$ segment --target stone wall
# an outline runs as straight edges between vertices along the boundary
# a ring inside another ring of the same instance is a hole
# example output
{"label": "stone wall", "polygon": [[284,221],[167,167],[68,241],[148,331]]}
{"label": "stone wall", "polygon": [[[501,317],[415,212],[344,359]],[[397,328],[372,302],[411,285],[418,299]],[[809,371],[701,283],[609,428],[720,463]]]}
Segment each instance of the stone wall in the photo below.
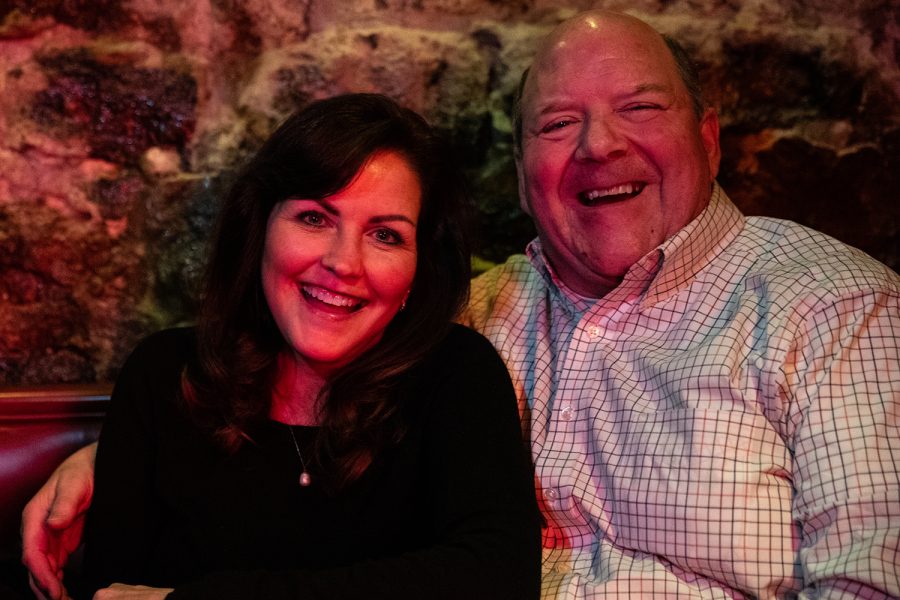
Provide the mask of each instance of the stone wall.
{"label": "stone wall", "polygon": [[210,224],[228,175],[292,109],[311,99],[348,91],[380,91],[418,110],[453,136],[474,182],[482,218],[480,257],[494,261],[522,248],[533,230],[517,209],[508,112],[512,92],[537,40],[561,19],[591,5],[630,11],[683,41],[698,59],[710,98],[721,108],[724,160],[719,180],[745,212],[785,217],[813,226],[863,249],[896,269],[900,266],[900,158],[900,93],[898,4],[890,0],[628,0],[552,2],[548,0],[0,0],[0,384],[109,381],[136,339],[152,330],[190,320]]}

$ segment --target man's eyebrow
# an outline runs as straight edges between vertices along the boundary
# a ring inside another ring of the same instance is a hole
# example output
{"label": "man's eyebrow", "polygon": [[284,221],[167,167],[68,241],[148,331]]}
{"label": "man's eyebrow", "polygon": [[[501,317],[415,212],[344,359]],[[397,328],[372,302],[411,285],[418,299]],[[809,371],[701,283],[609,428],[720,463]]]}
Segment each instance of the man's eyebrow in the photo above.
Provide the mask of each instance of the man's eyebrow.
{"label": "man's eyebrow", "polygon": [[555,100],[550,100],[549,102],[539,105],[539,110],[536,111],[533,116],[537,117],[541,117],[547,114],[567,110],[573,104],[570,102]]}
{"label": "man's eyebrow", "polygon": [[638,94],[646,92],[661,92],[668,93],[672,91],[671,86],[663,84],[657,83],[646,83],[636,86],[631,94],[632,95]]}
{"label": "man's eyebrow", "polygon": [[[673,90],[671,86],[663,83],[644,83],[636,85],[633,89],[620,95],[620,97],[629,97],[649,92],[672,93]],[[572,102],[566,99],[552,99],[538,106],[538,110],[533,115],[539,117],[558,111],[564,111],[570,108]]]}

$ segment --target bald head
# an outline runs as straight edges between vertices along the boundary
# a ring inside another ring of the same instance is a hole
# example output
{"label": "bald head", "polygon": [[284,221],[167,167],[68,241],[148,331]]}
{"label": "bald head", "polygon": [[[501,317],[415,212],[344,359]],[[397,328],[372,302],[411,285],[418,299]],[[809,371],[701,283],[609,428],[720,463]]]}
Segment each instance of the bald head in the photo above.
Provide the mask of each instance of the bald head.
{"label": "bald head", "polygon": [[556,48],[567,45],[570,40],[586,34],[591,35],[598,33],[606,35],[619,35],[625,33],[636,36],[642,36],[649,41],[654,39],[661,42],[661,37],[659,33],[644,21],[626,14],[598,9],[583,12],[562,22],[557,26],[542,40],[537,49],[533,63],[537,66],[552,57]]}

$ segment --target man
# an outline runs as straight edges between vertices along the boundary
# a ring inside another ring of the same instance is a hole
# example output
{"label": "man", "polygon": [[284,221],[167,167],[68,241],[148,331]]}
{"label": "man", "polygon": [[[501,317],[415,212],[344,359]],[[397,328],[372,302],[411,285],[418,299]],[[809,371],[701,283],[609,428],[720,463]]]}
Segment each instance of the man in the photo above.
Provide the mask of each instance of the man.
{"label": "man", "polygon": [[[719,161],[717,116],[701,100],[695,74],[678,47],[635,18],[593,10],[563,23],[544,40],[525,79],[517,109],[517,159],[521,200],[540,232],[525,256],[514,257],[475,280],[466,322],[483,332],[501,352],[516,384],[535,463],[538,491],[545,517],[543,589],[545,598],[900,597],[900,430],[900,277],[866,256],[823,235],[791,223],[742,216],[714,181]],[[42,551],[64,539],[43,524],[48,511],[66,526],[83,502],[91,450],[86,450],[52,480],[26,510],[25,561],[47,587],[57,584],[49,574],[66,552]],[[51,512],[56,482],[64,491]]]}

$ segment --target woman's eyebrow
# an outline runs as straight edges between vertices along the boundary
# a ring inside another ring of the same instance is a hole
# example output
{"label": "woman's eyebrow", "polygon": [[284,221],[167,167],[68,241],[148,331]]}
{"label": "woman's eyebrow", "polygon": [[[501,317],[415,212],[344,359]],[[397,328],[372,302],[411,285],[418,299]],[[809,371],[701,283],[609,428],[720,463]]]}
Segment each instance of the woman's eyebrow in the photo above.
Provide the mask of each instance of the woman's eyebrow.
{"label": "woman's eyebrow", "polygon": [[334,205],[328,202],[324,199],[313,199],[313,201],[320,205],[326,212],[332,215],[339,216],[340,212]]}
{"label": "woman's eyebrow", "polygon": [[385,215],[378,215],[369,220],[373,223],[380,223],[394,221],[403,221],[408,223],[414,227],[417,226],[415,222],[406,216],[401,214],[389,214]]}
{"label": "woman's eyebrow", "polygon": [[290,202],[312,202],[319,205],[324,211],[332,215],[338,216],[340,212],[335,206],[324,199],[296,197],[290,197],[285,201]]}

